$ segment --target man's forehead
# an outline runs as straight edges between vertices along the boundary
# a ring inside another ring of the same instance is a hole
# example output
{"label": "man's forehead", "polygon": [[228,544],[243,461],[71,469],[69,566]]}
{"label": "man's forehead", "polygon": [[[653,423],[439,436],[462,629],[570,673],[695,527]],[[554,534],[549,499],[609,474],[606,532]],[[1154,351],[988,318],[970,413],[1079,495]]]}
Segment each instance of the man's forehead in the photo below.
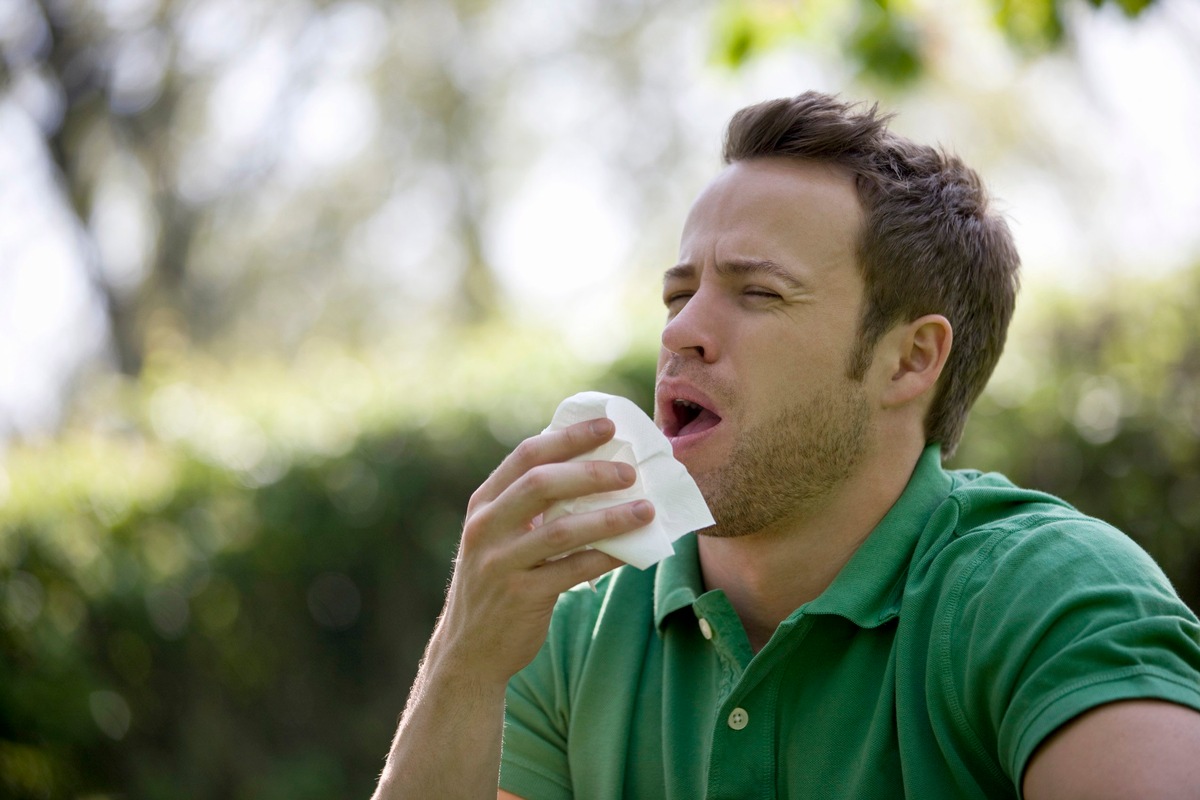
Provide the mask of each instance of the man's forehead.
{"label": "man's forehead", "polygon": [[[824,163],[776,157],[736,162],[717,175],[701,193],[690,211],[681,234],[679,266],[698,266],[708,262],[727,266],[729,271],[781,272],[793,278],[802,278],[805,264],[854,256],[863,215],[851,173]],[[682,276],[685,272],[671,268],[665,277]]]}
{"label": "man's forehead", "polygon": [[767,186],[783,186],[808,185],[814,189],[835,186],[843,190],[848,189],[857,200],[855,173],[844,167],[831,162],[787,156],[763,156],[730,163],[710,179],[697,197],[697,203],[711,192],[730,187],[740,187],[750,182]]}

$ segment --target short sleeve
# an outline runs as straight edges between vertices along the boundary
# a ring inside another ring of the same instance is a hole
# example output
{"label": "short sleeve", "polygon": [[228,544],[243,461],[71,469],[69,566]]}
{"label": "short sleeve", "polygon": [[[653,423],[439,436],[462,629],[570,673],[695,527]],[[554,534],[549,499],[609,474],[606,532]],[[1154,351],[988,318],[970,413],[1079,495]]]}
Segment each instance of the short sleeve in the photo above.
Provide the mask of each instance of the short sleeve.
{"label": "short sleeve", "polygon": [[546,641],[533,661],[511,679],[507,690],[500,787],[528,800],[569,800],[573,795],[567,745],[572,689],[587,653],[598,609],[609,582],[603,578],[594,594],[590,588],[575,589],[561,596],[556,606]]}
{"label": "short sleeve", "polygon": [[1127,536],[1097,520],[1051,516],[1026,521],[1028,526],[992,536],[952,586],[943,632],[949,641],[950,663],[945,677],[956,715],[980,751],[993,754],[1004,773],[1019,788],[1023,771],[1036,747],[1059,726],[1089,709],[1113,701],[1138,698],[1166,700],[1200,709],[1200,625],[1154,562]]}

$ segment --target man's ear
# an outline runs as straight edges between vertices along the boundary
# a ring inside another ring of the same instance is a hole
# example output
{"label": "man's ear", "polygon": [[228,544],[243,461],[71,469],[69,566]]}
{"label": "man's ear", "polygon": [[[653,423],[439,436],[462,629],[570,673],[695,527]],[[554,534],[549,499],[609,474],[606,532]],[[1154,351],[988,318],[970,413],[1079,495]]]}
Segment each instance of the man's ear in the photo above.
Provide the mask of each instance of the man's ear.
{"label": "man's ear", "polygon": [[930,314],[896,327],[886,337],[888,344],[890,380],[884,388],[882,400],[885,407],[894,407],[906,404],[928,393],[931,398],[933,389],[944,367],[952,346],[953,328],[943,315]]}

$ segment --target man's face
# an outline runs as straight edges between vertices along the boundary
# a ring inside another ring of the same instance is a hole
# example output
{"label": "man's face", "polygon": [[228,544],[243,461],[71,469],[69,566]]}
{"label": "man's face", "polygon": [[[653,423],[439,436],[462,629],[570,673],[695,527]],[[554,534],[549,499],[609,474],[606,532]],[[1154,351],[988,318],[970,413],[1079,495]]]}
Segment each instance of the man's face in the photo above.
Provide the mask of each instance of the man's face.
{"label": "man's face", "polygon": [[872,417],[863,384],[847,378],[848,361],[856,341],[864,285],[855,261],[854,245],[863,219],[851,175],[832,167],[792,160],[769,158],[735,163],[708,185],[693,207],[683,230],[679,263],[664,275],[664,298],[668,311],[658,366],[655,420],[671,441],[675,454],[697,481],[717,520],[717,535],[739,535],[752,532],[811,511],[853,472],[868,446]]}

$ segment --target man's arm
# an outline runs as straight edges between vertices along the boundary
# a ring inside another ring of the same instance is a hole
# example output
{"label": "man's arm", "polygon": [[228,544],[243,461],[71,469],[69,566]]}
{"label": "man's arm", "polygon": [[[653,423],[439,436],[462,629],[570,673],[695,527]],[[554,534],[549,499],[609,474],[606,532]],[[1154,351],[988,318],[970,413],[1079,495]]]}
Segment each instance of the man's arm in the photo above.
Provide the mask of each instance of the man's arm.
{"label": "man's arm", "polygon": [[541,515],[556,501],[629,487],[636,478],[631,465],[599,461],[567,462],[611,439],[615,429],[609,420],[594,420],[526,439],[489,477],[470,500],[447,602],[428,646],[373,799],[400,798],[496,798],[503,727],[505,689],[510,678],[532,660],[545,640],[555,602],[560,592],[610,571],[622,562],[595,550],[571,551],[598,540],[639,528],[653,518],[653,508],[645,500],[541,523]]}
{"label": "man's arm", "polygon": [[1061,727],[1034,752],[1024,777],[1023,786],[1025,800],[1069,800],[1073,798],[1092,800],[1136,800],[1143,798],[1162,800],[1200,799],[1200,712],[1184,706],[1157,700],[1130,700],[1111,703],[1088,711]]}

